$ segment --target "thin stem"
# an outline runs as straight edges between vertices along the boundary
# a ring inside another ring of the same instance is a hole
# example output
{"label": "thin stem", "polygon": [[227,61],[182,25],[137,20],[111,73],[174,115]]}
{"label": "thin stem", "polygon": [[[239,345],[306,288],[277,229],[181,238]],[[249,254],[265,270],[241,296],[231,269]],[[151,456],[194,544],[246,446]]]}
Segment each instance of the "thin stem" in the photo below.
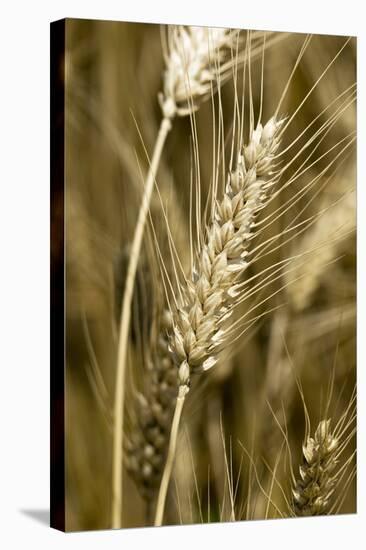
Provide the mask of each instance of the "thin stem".
{"label": "thin stem", "polygon": [[154,525],[157,526],[161,526],[163,520],[166,498],[170,479],[173,467],[175,456],[180,420],[186,396],[189,390],[188,386],[184,385],[180,385],[179,391],[173,418],[168,451],[167,458],[160,486],[157,503],[155,520]]}
{"label": "thin stem", "polygon": [[148,214],[150,202],[160,158],[168,133],[171,128],[171,120],[163,117],[161,123],[152,158],[147,178],[141,205],[133,239],[130,256],[123,299],[119,336],[116,378],[114,408],[113,449],[112,499],[112,528],[117,529],[121,527],[122,497],[123,445],[125,380],[127,348],[132,301],[135,279],[145,226]]}

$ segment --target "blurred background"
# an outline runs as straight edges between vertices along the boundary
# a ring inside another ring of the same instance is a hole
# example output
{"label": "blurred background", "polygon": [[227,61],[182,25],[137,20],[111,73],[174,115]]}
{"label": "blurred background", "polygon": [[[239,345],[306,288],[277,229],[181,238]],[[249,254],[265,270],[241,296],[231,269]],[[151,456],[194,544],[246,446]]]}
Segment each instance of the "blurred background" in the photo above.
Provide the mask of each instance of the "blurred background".
{"label": "blurred background", "polygon": [[[268,215],[289,201],[290,207],[262,233],[258,244],[277,234],[278,239],[249,270],[248,277],[265,277],[264,268],[295,256],[266,286],[239,307],[238,318],[254,306],[250,320],[259,317],[227,352],[207,376],[194,378],[185,408],[165,521],[172,524],[232,520],[231,494],[235,494],[235,520],[289,516],[285,498],[292,499],[286,436],[296,478],[301,464],[305,424],[302,394],[311,420],[312,434],[326,413],[334,425],[348,409],[356,384],[356,167],[354,146],[336,156],[356,129],[355,103],[351,103],[319,143],[305,173],[279,194],[269,207]],[[66,526],[68,530],[101,529],[110,528],[112,447],[111,414],[113,404],[119,312],[131,241],[139,209],[143,179],[148,167],[145,151],[151,156],[161,118],[157,97],[162,88],[164,66],[159,25],[103,21],[67,20],[65,63],[66,109],[66,442]],[[161,199],[155,195],[150,210],[162,254],[170,262],[161,204],[167,209],[174,240],[184,267],[188,266],[190,180],[192,169],[192,143],[190,118],[175,119],[160,164],[157,178]],[[135,388],[147,393],[143,346],[150,341],[157,308],[164,307],[151,233],[141,256],[134,299],[129,360],[126,439],[136,427]],[[356,40],[350,40],[306,101],[286,133],[285,148],[317,117],[309,133],[315,134],[348,96],[338,97],[356,81]],[[268,33],[264,72],[263,122],[271,117],[292,70],[305,37],[298,34]],[[314,36],[292,80],[281,113],[290,116],[343,45],[346,37]],[[207,196],[212,177],[213,107],[209,100],[196,113],[203,198]],[[333,499],[335,514],[356,512],[355,441],[352,437],[339,461],[348,465]],[[125,472],[123,526],[134,527],[150,524],[146,503],[133,479]],[[223,115],[230,135],[235,89],[230,79],[221,90]],[[259,109],[261,62],[260,54],[252,62],[254,106]],[[295,218],[300,225],[291,240],[285,230]],[[290,200],[314,179],[314,185],[295,202]],[[297,141],[296,152],[310,137],[307,133]],[[291,173],[302,164],[304,156],[294,162]],[[326,412],[327,396],[331,394],[330,405]],[[333,111],[323,111],[334,103]],[[329,171],[322,170],[332,161]]]}

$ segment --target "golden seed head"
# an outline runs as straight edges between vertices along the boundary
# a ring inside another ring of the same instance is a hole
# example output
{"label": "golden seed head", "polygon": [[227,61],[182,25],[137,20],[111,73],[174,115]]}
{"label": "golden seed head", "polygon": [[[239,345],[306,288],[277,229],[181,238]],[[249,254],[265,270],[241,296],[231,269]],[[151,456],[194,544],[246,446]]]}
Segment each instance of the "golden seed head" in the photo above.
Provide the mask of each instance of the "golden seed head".
{"label": "golden seed head", "polygon": [[[272,168],[273,159],[279,145],[278,132],[283,123],[271,118],[264,127],[260,123],[250,137],[249,143],[243,147],[239,154],[236,168],[229,174],[225,192],[221,200],[216,200],[213,218],[207,229],[205,241],[199,255],[199,259],[193,268],[189,288],[182,287],[182,298],[174,317],[174,329],[171,334],[170,349],[179,368],[180,378],[186,384],[191,372],[201,372],[209,369],[216,363],[218,350],[225,344],[225,333],[223,327],[241,291],[235,281],[246,270],[248,263],[245,259],[255,226],[254,219],[263,206],[275,181],[275,175],[268,173]],[[265,167],[268,172],[263,173]]]}

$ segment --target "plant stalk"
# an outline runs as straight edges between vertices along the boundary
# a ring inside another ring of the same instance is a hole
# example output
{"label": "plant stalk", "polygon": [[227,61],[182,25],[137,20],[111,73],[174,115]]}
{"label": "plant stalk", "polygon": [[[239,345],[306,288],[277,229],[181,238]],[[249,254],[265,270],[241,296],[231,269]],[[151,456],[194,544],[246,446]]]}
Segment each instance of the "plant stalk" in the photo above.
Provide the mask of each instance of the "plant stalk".
{"label": "plant stalk", "polygon": [[186,396],[189,390],[188,386],[184,385],[180,385],[173,418],[168,451],[167,458],[160,486],[156,509],[156,512],[154,524],[156,526],[161,526],[162,524],[164,514],[166,498],[170,479],[174,463],[180,420]]}
{"label": "plant stalk", "polygon": [[147,177],[143,196],[132,244],[123,298],[119,335],[114,406],[113,448],[112,481],[112,528],[116,529],[121,528],[122,510],[123,437],[124,419],[125,381],[127,348],[130,322],[131,308],[135,279],[145,226],[159,163],[166,139],[171,127],[171,120],[166,117],[162,119]]}

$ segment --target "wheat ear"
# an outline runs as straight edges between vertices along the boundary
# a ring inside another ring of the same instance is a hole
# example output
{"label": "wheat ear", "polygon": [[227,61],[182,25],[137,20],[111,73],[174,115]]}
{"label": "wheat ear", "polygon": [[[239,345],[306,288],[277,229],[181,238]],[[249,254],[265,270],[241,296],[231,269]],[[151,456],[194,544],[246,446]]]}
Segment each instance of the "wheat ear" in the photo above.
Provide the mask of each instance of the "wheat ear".
{"label": "wheat ear", "polygon": [[255,218],[264,207],[278,175],[273,169],[273,160],[279,145],[278,134],[283,122],[272,119],[263,127],[260,123],[251,134],[248,145],[244,146],[237,162],[236,169],[229,174],[224,195],[221,201],[217,201],[214,209],[213,218],[206,232],[205,241],[199,253],[199,260],[193,268],[191,278],[182,289],[180,300],[174,316],[174,326],[170,344],[171,353],[179,367],[180,385],[187,385],[190,374],[209,370],[217,361],[217,353],[225,342],[224,323],[232,312],[240,292],[239,278],[248,266],[246,259],[250,247],[250,243],[255,234]]}
{"label": "wheat ear", "polygon": [[225,192],[221,201],[216,201],[211,222],[206,231],[203,245],[199,253],[199,258],[192,270],[191,277],[180,290],[180,296],[173,318],[173,329],[170,340],[170,349],[175,362],[178,367],[179,392],[174,419],[175,423],[172,429],[167,460],[159,492],[155,521],[155,525],[161,525],[163,516],[168,485],[172,470],[179,420],[189,388],[191,374],[208,370],[216,363],[219,350],[227,343],[224,327],[226,321],[232,312],[240,293],[240,285],[237,280],[244,272],[248,265],[246,259],[251,241],[254,235],[255,217],[265,206],[273,186],[278,178],[278,172],[274,171],[273,162],[280,143],[278,135],[284,121],[271,118],[264,127],[260,124],[250,134],[248,144],[244,146],[238,157],[236,167],[228,176]]}
{"label": "wheat ear", "polygon": [[176,114],[180,116],[190,115],[198,108],[201,102],[211,97],[212,87],[219,81],[225,80],[230,75],[234,60],[226,58],[231,49],[235,47],[235,41],[238,36],[239,32],[223,28],[168,26],[167,34],[164,38],[166,70],[164,76],[164,92],[158,95],[164,116],[171,118]]}
{"label": "wheat ear", "polygon": [[303,446],[303,464],[299,467],[300,476],[293,491],[293,510],[296,516],[309,516],[325,514],[328,508],[330,498],[334,492],[337,479],[337,475],[334,471],[337,464],[337,452],[339,449],[339,440],[332,432],[330,428],[330,420],[323,420],[319,424],[315,432],[314,438],[308,437],[306,442]]}
{"label": "wheat ear", "polygon": [[170,312],[166,311],[159,323],[160,330],[156,347],[152,352],[146,371],[145,382],[145,389],[137,395],[137,407],[136,422],[129,441],[125,442],[126,464],[126,469],[134,480],[141,495],[146,500],[149,509],[159,485],[164,465],[169,438],[169,433],[176,401],[178,388],[177,371],[168,350],[168,340],[166,335],[171,329],[172,324]]}
{"label": "wheat ear", "polygon": [[[165,54],[166,68],[164,79],[164,92],[159,97],[163,115],[146,181],[141,205],[132,242],[122,306],[117,359],[114,406],[112,485],[112,528],[121,528],[122,495],[123,449],[124,412],[126,361],[133,291],[139,257],[150,203],[160,159],[166,139],[172,125],[172,120],[176,114],[181,115],[191,114],[197,107],[198,99],[208,97],[212,81],[219,76],[224,48],[232,46],[232,34],[225,29],[205,29],[198,27],[172,27],[169,37],[169,51]],[[213,59],[215,70],[210,67]],[[196,103],[192,103],[193,96]]]}

